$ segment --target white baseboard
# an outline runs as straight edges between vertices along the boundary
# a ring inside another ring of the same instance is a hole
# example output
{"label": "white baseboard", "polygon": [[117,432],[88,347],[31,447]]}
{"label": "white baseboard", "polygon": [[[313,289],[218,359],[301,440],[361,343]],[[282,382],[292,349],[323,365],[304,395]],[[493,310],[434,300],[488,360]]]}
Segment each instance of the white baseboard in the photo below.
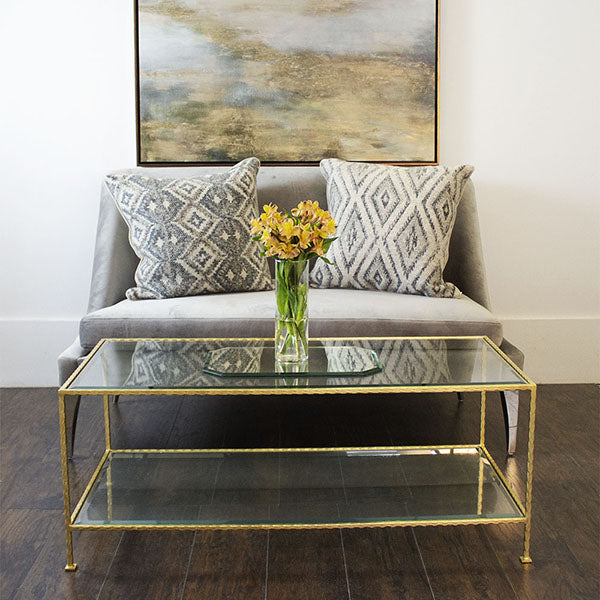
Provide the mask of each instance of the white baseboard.
{"label": "white baseboard", "polygon": [[[503,318],[505,336],[525,353],[525,371],[536,383],[600,383],[600,318],[541,319],[537,318]],[[54,320],[32,319],[28,320],[0,320],[0,387],[52,387],[57,385],[58,379],[56,360],[59,354],[70,345],[77,335],[78,320]]]}
{"label": "white baseboard", "polygon": [[525,373],[538,383],[600,383],[600,318],[503,318],[504,336],[525,353]]}

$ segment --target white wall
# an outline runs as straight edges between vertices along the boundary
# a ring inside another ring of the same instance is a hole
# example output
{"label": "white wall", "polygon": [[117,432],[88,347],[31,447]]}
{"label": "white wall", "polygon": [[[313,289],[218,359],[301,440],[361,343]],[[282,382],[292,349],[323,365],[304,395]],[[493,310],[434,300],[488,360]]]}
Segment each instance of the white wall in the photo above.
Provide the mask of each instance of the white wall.
{"label": "white wall", "polygon": [[[517,1],[441,0],[441,163],[474,163],[487,268],[495,312],[505,321],[507,337],[526,351],[527,372],[540,382],[600,381],[600,224],[598,120],[600,52],[596,36],[600,13],[598,0],[551,1],[543,0]],[[56,384],[55,356],[76,336],[77,323],[86,308],[100,181],[106,171],[135,165],[133,34],[133,3],[125,0],[30,2],[4,0],[0,28],[0,52],[4,59],[0,112],[1,227],[0,254],[0,385],[9,386]]]}
{"label": "white wall", "polygon": [[526,351],[526,371],[540,382],[600,381],[600,112],[600,45],[596,34],[600,20],[600,3],[596,0],[528,0],[483,1],[473,0],[441,0],[441,160],[448,163],[469,162],[477,166],[473,177],[477,191],[483,242],[493,307],[505,324],[505,336]]}

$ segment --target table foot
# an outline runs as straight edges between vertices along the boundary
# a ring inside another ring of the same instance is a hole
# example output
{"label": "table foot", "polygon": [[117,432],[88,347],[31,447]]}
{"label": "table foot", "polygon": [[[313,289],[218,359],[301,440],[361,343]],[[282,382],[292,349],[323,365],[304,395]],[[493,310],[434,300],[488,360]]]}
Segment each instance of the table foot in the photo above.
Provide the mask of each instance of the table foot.
{"label": "table foot", "polygon": [[520,562],[523,564],[530,564],[533,562],[531,557],[529,556],[520,556]]}
{"label": "table foot", "polygon": [[77,564],[75,563],[71,563],[73,564],[67,564],[64,569],[66,571],[75,571],[77,567]]}

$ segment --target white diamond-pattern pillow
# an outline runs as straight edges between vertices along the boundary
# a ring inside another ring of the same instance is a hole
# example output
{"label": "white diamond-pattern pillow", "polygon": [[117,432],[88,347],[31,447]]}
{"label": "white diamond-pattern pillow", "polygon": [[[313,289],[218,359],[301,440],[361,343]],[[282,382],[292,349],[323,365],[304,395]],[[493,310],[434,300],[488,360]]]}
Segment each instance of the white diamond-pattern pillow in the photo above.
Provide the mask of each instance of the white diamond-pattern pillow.
{"label": "white diamond-pattern pillow", "polygon": [[327,255],[332,264],[318,261],[310,273],[311,286],[327,288],[346,288],[378,290],[438,297],[460,297],[461,293],[454,284],[444,281],[443,274],[448,258],[449,243],[464,185],[473,171],[473,167],[466,165],[450,168],[442,166],[404,167],[347,162],[339,159],[327,159],[320,162],[322,172],[326,179],[328,208],[336,222],[338,239],[330,248]]}
{"label": "white diamond-pattern pillow", "polygon": [[107,175],[105,182],[129,228],[129,241],[140,261],[135,276],[136,286],[126,291],[127,299],[152,299],[218,293],[272,289],[272,282],[266,259],[260,256],[260,247],[251,239],[250,220],[258,218],[256,179],[260,164],[258,158],[248,158],[222,174],[215,174],[183,179],[157,178],[135,173],[118,173]]}

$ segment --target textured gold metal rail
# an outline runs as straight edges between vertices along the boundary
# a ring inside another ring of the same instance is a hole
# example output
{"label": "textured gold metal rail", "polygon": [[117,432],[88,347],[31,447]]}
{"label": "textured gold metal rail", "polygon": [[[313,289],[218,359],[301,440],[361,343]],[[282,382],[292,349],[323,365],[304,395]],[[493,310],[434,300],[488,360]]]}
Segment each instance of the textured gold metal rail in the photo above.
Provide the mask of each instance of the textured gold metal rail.
{"label": "textured gold metal rail", "polygon": [[281,395],[323,395],[346,394],[365,394],[436,393],[494,391],[521,391],[528,390],[532,387],[527,384],[466,384],[461,385],[433,386],[385,386],[363,387],[356,386],[350,387],[337,386],[333,387],[286,387],[242,388],[149,388],[145,389],[123,388],[72,388],[61,390],[65,395],[127,395],[131,396],[182,395],[196,396],[209,395],[234,396]]}
{"label": "textured gold metal rail", "polygon": [[199,524],[153,525],[100,524],[88,525],[77,524],[70,527],[74,530],[200,530],[279,530],[302,529],[328,529],[402,527],[468,525],[476,525],[510,523],[525,523],[525,517],[502,517],[485,519],[422,520],[367,522],[324,523],[320,524],[311,523],[279,524],[213,524],[203,525]]}
{"label": "textured gold metal rail", "polygon": [[337,451],[341,452],[360,451],[395,451],[418,450],[472,449],[476,450],[481,447],[476,444],[470,444],[468,445],[449,445],[415,446],[390,446],[356,447],[309,447],[305,448],[301,447],[283,448],[243,448],[203,449],[159,449],[155,448],[151,449],[111,449],[110,454],[123,453],[231,453],[290,452],[333,452]]}

